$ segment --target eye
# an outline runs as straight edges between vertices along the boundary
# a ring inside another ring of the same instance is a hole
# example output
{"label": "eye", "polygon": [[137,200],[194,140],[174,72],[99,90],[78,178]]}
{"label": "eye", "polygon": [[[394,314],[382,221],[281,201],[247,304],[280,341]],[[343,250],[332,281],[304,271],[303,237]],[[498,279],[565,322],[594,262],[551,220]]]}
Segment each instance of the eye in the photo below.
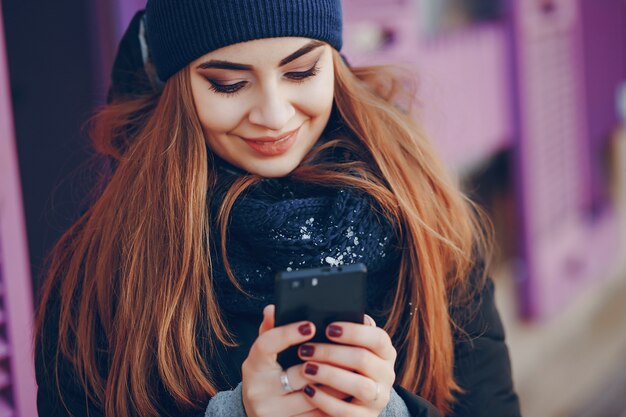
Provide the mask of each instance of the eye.
{"label": "eye", "polygon": [[318,62],[316,62],[311,68],[305,71],[297,72],[289,72],[284,75],[291,80],[298,82],[302,82],[311,77],[316,76],[319,72]]}
{"label": "eye", "polygon": [[234,94],[238,92],[247,85],[248,81],[242,81],[232,84],[221,84],[215,80],[207,79],[210,84],[210,89],[215,92],[219,94],[223,94],[230,95]]}

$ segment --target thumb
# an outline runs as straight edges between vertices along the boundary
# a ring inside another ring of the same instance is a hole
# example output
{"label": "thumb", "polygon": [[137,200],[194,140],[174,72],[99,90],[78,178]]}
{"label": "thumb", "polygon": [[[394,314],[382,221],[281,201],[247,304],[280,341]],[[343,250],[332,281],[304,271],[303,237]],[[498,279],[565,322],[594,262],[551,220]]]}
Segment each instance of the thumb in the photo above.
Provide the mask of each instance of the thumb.
{"label": "thumb", "polygon": [[270,304],[265,307],[263,311],[263,320],[259,328],[259,336],[265,332],[270,329],[274,328],[275,320],[274,321],[275,307],[273,304]]}

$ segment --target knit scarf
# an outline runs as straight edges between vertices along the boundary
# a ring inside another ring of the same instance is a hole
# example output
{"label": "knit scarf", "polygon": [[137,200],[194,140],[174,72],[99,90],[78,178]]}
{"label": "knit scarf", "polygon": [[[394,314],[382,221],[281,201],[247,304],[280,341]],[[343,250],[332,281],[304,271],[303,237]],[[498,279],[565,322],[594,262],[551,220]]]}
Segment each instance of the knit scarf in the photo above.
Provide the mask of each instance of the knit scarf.
{"label": "knit scarf", "polygon": [[[234,204],[231,214],[226,245],[228,259],[238,282],[251,297],[245,295],[236,289],[227,276],[221,254],[221,241],[217,231],[213,237],[215,243],[212,248],[213,270],[213,280],[218,301],[222,310],[231,314],[260,314],[264,306],[274,302],[274,279],[277,272],[324,266],[335,266],[362,262],[368,269],[367,301],[368,311],[381,311],[387,302],[385,298],[395,286],[400,256],[396,235],[391,224],[377,212],[375,203],[372,198],[361,192],[350,188],[335,188],[307,185],[287,178],[265,179],[249,188]],[[226,189],[214,193],[210,206],[214,220]]]}

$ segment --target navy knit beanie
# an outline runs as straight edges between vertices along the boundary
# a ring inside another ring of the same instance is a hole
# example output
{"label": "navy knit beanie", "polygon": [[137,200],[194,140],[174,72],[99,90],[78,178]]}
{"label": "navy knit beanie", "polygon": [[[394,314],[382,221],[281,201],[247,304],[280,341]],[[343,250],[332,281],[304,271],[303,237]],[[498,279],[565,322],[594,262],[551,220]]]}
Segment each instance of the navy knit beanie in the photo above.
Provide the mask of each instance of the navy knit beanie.
{"label": "navy knit beanie", "polygon": [[342,45],[342,17],[340,0],[148,0],[146,8],[148,42],[159,78],[164,81],[196,59],[207,53],[225,46],[256,39],[278,37],[304,37],[325,41],[339,51]]}

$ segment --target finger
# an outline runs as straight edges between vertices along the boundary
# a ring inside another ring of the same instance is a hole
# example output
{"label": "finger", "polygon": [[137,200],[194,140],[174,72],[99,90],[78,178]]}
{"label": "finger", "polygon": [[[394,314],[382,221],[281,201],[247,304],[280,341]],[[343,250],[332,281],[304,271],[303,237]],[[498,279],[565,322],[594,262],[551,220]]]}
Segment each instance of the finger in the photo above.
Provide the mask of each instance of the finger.
{"label": "finger", "polygon": [[[258,413],[261,415],[296,415],[313,412],[318,409],[307,400],[307,396],[302,391],[298,391],[279,398],[279,400],[274,404],[268,404],[268,408],[267,413]],[[268,403],[273,403],[273,401],[265,401]],[[273,409],[269,409],[270,406]]]}
{"label": "finger", "polygon": [[315,333],[315,327],[313,323],[306,321],[302,321],[286,325],[272,328],[259,335],[251,347],[248,357],[246,360],[246,366],[250,366],[254,369],[261,369],[269,365],[272,368],[276,368],[276,362],[277,354],[291,346],[299,344],[311,339]]}
{"label": "finger", "polygon": [[308,362],[303,369],[304,377],[309,379],[313,383],[317,383],[328,386],[352,396],[364,403],[370,402],[381,395],[377,392],[381,388],[377,382],[372,379],[350,371],[330,365],[320,363]]}
{"label": "finger", "polygon": [[360,324],[345,322],[335,322],[326,327],[326,334],[329,339],[338,343],[366,348],[382,358],[391,361],[395,361],[397,354],[395,349],[387,332],[380,328],[367,326]]}
{"label": "finger", "polygon": [[279,373],[275,375],[269,375],[269,381],[275,381],[275,383],[269,383],[267,378],[260,382],[253,382],[243,387],[243,395],[250,402],[254,403],[255,414],[268,416],[285,415],[295,415],[315,410],[317,408],[312,406],[302,391],[293,391],[289,393],[284,392],[280,382]]}
{"label": "finger", "polygon": [[348,402],[334,398],[323,391],[311,385],[307,385],[303,391],[307,396],[309,401],[318,408],[322,412],[332,416],[357,416],[360,407]]}
{"label": "finger", "polygon": [[[322,390],[326,393],[334,397],[335,398],[345,401],[347,401],[353,398],[351,395],[344,393],[333,388],[328,386],[320,385],[316,385],[316,389]],[[312,381],[307,381],[308,384]]]}
{"label": "finger", "polygon": [[293,417],[329,417],[328,415],[319,410],[313,410],[315,411],[308,412],[301,414],[297,414],[299,415]]}
{"label": "finger", "polygon": [[306,378],[302,377],[304,364],[299,364],[291,367],[284,371],[286,372],[290,387],[295,391],[299,391],[303,389],[309,382]]}
{"label": "finger", "polygon": [[357,372],[372,379],[392,385],[395,380],[395,372],[389,362],[383,359],[369,350],[364,348],[352,346],[323,343],[308,343],[299,347],[298,352],[299,357],[305,361],[312,361],[321,362]]}
{"label": "finger", "polygon": [[302,375],[302,370],[303,364],[292,367],[285,371],[287,374],[287,380],[288,388],[283,386],[282,375],[283,371],[279,365],[270,370],[265,370],[261,373],[257,372],[253,374],[249,373],[250,369],[249,360],[242,365],[244,384],[247,398],[254,398],[262,402],[267,398],[269,393],[280,398],[290,395],[295,392],[301,391],[308,382]]}
{"label": "finger", "polygon": [[[291,367],[284,372],[286,372],[290,387],[295,391],[299,391],[303,389],[306,385],[310,383],[310,380],[304,377],[303,370],[304,364],[299,364]],[[324,387],[320,386],[319,388],[324,390],[328,394],[340,399],[345,399],[349,397],[349,395],[342,392],[336,390],[331,387]],[[280,377],[278,379],[280,382]],[[280,386],[282,387],[282,383]]]}
{"label": "finger", "polygon": [[259,335],[270,329],[274,327],[275,323],[274,318],[275,307],[273,304],[269,304],[264,308],[263,313],[263,320],[259,328]]}
{"label": "finger", "polygon": [[376,327],[377,325],[374,319],[370,316],[366,314],[364,316],[364,324],[372,327]]}

